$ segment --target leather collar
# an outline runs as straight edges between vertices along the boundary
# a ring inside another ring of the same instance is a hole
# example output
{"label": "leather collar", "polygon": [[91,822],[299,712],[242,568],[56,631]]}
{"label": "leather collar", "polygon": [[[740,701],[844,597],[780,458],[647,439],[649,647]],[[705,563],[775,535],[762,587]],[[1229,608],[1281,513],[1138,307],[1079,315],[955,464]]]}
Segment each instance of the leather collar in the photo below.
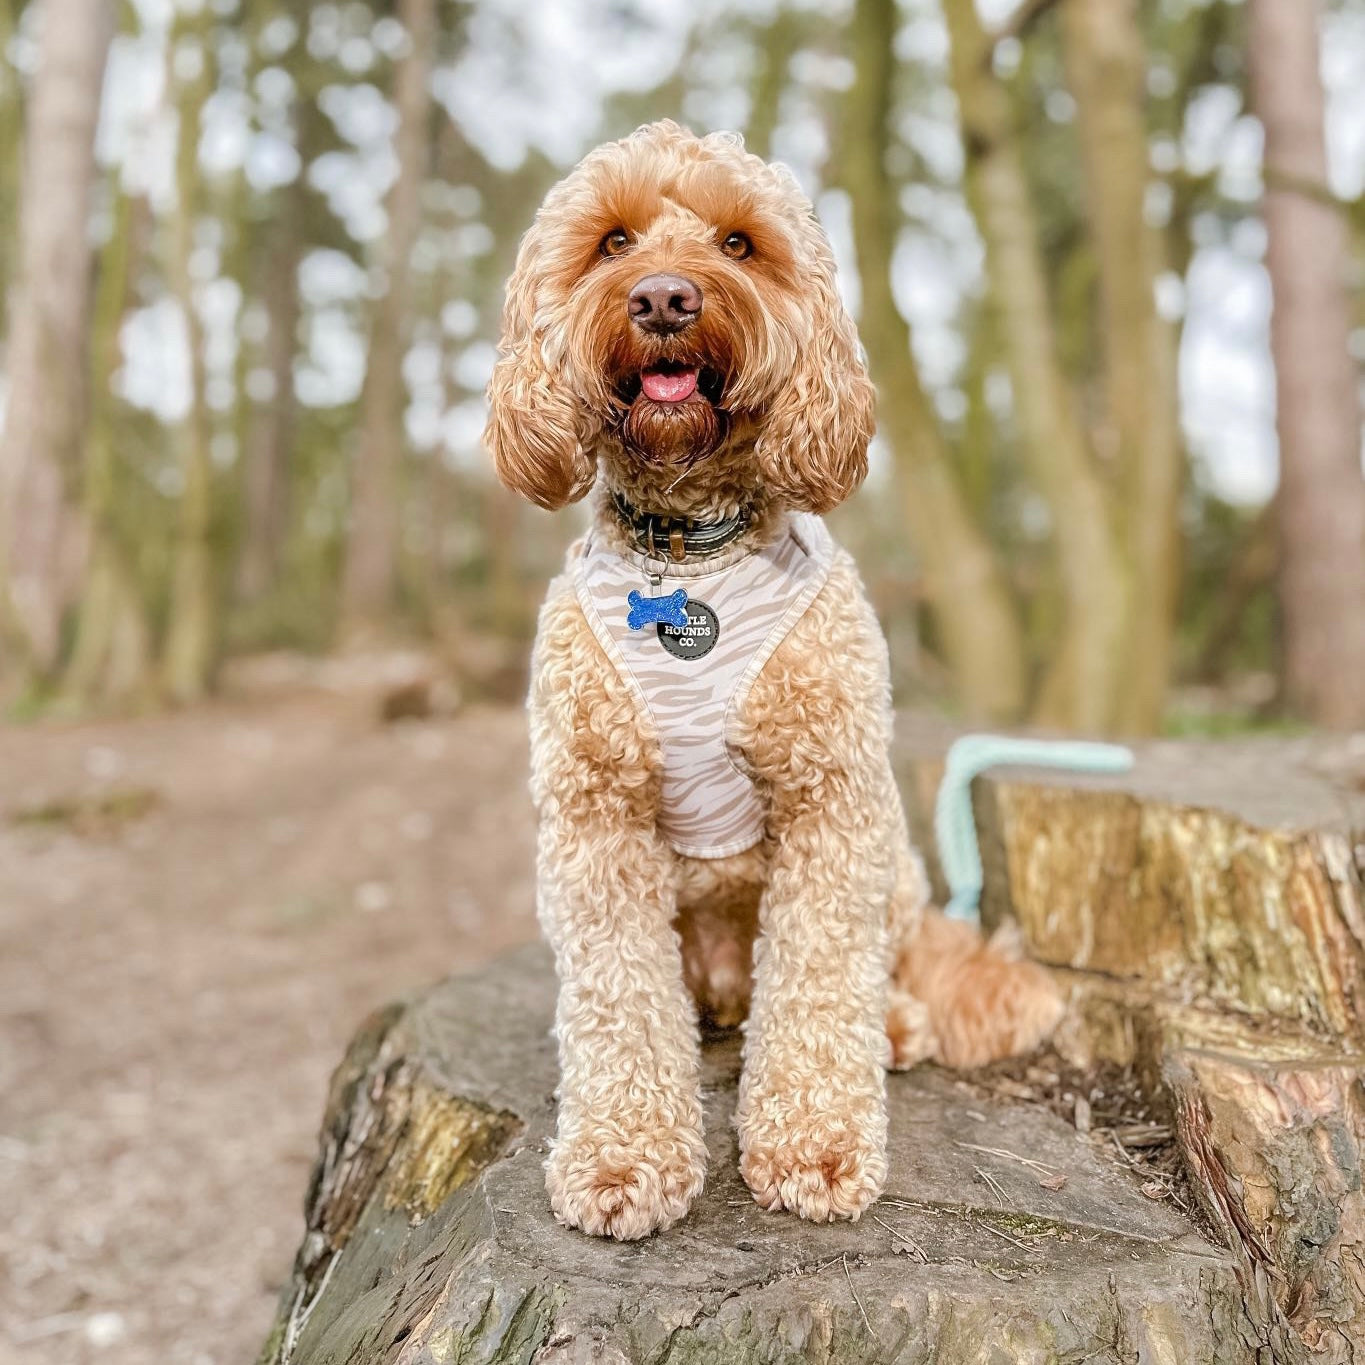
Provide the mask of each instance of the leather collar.
{"label": "leather collar", "polygon": [[621,520],[634,537],[637,547],[647,555],[680,563],[689,558],[706,558],[729,546],[748,528],[752,518],[752,508],[745,508],[733,516],[714,521],[698,521],[688,517],[639,511],[619,493],[613,493],[613,502]]}

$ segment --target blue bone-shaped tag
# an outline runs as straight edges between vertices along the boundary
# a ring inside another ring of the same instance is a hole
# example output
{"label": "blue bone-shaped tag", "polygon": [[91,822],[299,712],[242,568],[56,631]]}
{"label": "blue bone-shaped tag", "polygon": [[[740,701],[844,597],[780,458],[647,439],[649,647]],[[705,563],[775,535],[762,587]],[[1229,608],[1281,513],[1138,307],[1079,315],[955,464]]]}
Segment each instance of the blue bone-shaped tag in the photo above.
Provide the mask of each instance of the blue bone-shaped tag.
{"label": "blue bone-shaped tag", "polygon": [[645,597],[638,591],[631,591],[628,595],[629,613],[627,623],[630,630],[636,630],[654,622],[679,628],[687,627],[689,623],[688,615],[686,610],[687,594],[684,589],[679,589],[666,596]]}

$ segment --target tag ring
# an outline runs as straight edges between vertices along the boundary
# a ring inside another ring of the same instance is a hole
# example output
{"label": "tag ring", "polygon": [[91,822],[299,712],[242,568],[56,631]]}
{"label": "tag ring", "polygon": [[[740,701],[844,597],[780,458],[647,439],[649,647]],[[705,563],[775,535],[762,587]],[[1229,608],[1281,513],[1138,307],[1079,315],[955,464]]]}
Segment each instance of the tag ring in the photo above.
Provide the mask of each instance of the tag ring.
{"label": "tag ring", "polygon": [[[669,567],[668,562],[661,557],[657,557],[649,551],[645,551],[643,569],[650,586],[657,587],[662,583],[664,575]],[[652,566],[658,565],[657,570]]]}

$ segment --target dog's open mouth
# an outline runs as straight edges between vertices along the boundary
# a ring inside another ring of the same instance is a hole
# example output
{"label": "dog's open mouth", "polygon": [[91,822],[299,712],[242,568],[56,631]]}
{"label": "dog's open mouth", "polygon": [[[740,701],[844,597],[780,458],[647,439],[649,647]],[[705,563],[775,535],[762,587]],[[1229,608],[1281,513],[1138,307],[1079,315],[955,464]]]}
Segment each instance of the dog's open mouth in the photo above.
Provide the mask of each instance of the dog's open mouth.
{"label": "dog's open mouth", "polygon": [[655,402],[670,403],[686,401],[698,390],[698,370],[691,366],[663,363],[641,372],[641,387],[644,395]]}
{"label": "dog's open mouth", "polygon": [[645,465],[657,467],[689,467],[708,457],[723,443],[729,430],[730,416],[721,404],[726,383],[724,373],[693,358],[657,357],[646,362],[640,370],[627,371],[616,381],[617,429],[627,450]]}
{"label": "dog's open mouth", "polygon": [[628,407],[642,396],[658,404],[680,404],[699,397],[714,405],[719,405],[725,378],[715,369],[682,361],[662,359],[652,363],[637,374],[628,375],[618,385],[619,396]]}

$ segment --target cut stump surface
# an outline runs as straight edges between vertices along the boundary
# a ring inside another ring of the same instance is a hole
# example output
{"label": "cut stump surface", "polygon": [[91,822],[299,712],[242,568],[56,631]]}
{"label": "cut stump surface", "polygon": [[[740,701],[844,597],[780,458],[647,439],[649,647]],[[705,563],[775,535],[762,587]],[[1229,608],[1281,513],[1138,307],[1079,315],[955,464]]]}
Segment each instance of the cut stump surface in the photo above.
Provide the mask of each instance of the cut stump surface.
{"label": "cut stump surface", "polygon": [[712,1042],[705,1052],[706,1125],[711,1164],[706,1189],[689,1216],[674,1229],[636,1245],[596,1240],[555,1225],[544,1190],[542,1164],[554,1119],[553,977],[546,953],[532,948],[375,1018],[357,1040],[334,1080],[299,1262],[262,1360],[272,1365],[533,1361],[934,1361],[1248,1362],[1257,1359],[1258,1332],[1245,1312],[1236,1261],[1168,1205],[1145,1198],[1133,1176],[1041,1107],[1000,1105],[936,1069],[890,1077],[891,1171],[886,1195],[859,1223],[818,1226],[758,1209],[739,1177],[732,1119],[739,1065],[738,1040]]}

